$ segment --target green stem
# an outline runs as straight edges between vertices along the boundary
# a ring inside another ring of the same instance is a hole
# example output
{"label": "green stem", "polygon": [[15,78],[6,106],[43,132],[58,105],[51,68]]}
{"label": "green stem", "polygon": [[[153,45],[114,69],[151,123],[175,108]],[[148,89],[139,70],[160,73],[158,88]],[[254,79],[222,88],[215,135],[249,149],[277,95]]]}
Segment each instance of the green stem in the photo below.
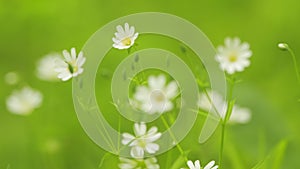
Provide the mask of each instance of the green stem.
{"label": "green stem", "polygon": [[297,61],[295,54],[291,48],[289,47],[287,47],[288,52],[291,54],[293,60],[295,72],[296,72],[297,79],[299,84],[300,84],[300,75],[299,70],[297,64],[298,66]]}
{"label": "green stem", "polygon": [[176,143],[176,146],[179,151],[184,158],[187,163],[188,159],[185,154],[182,148],[176,139],[175,135],[174,134],[171,130],[169,130],[170,127],[168,123],[164,117],[165,116],[161,115],[161,120],[162,118],[163,123],[167,129],[174,142]]}
{"label": "green stem", "polygon": [[221,121],[221,142],[220,146],[219,161],[219,169],[221,169],[222,162],[223,156],[224,138],[225,140],[225,131],[226,125],[223,121],[222,119]]}
{"label": "green stem", "polygon": [[221,137],[219,157],[219,169],[223,168],[222,167],[223,153],[224,149],[225,135],[226,129],[226,125],[229,119],[230,119],[230,115],[231,115],[234,104],[234,101],[232,99],[233,92],[233,88],[235,83],[235,79],[234,79],[230,76],[228,77],[227,77],[229,84],[228,91],[227,102],[227,106],[226,113],[224,119],[221,120]]}

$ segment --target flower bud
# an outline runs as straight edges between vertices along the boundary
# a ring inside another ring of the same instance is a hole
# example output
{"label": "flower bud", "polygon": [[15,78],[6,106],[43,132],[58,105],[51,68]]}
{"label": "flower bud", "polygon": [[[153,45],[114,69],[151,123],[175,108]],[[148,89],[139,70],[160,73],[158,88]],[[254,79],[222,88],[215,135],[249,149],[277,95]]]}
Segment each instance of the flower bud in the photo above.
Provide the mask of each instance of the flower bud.
{"label": "flower bud", "polygon": [[279,43],[278,46],[279,49],[284,50],[288,50],[289,47],[287,43]]}

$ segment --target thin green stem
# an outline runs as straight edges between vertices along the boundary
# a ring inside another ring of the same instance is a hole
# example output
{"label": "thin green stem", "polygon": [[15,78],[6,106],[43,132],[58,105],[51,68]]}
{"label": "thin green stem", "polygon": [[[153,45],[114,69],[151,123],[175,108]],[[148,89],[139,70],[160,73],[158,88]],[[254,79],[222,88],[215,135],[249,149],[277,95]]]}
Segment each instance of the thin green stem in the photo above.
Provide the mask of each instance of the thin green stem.
{"label": "thin green stem", "polygon": [[297,79],[299,84],[300,84],[300,75],[297,62],[296,56],[292,49],[289,47],[287,47],[288,52],[291,54],[293,60],[295,72],[296,72]]}
{"label": "thin green stem", "polygon": [[182,148],[178,142],[174,134],[171,130],[169,130],[170,127],[168,123],[164,117],[165,116],[161,115],[161,119],[163,123],[167,129],[174,142],[176,143],[176,146],[179,151],[184,158],[187,163],[188,159],[185,154]]}
{"label": "thin green stem", "polygon": [[219,121],[221,122],[221,139],[220,146],[219,161],[219,168],[221,168],[223,156],[224,141],[225,137],[225,132],[226,124],[222,121],[224,120]]}
{"label": "thin green stem", "polygon": [[232,99],[233,92],[233,88],[235,83],[235,79],[232,78],[232,76],[228,76],[227,79],[229,83],[228,91],[227,102],[227,106],[226,113],[224,119],[221,119],[221,136],[219,158],[219,168],[221,169],[222,167],[223,153],[224,149],[225,135],[226,129],[226,125],[229,119],[230,119],[230,115],[231,115],[234,104],[234,101]]}
{"label": "thin green stem", "polygon": [[118,123],[118,134],[119,132],[118,137],[118,154],[120,154],[120,147],[121,137],[121,133],[120,135],[121,131],[121,117],[119,114]]}

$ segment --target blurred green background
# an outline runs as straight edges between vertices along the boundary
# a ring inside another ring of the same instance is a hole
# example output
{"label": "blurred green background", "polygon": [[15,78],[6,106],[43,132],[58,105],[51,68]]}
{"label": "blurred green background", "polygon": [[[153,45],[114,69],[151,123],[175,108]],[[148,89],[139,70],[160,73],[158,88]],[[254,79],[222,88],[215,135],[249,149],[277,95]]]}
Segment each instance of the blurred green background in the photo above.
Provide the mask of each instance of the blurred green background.
{"label": "blurred green background", "polygon": [[[11,169],[92,169],[97,168],[105,152],[91,141],[80,126],[73,107],[71,91],[71,81],[60,83],[52,83],[41,81],[35,77],[36,63],[38,59],[52,51],[59,51],[73,47],[80,49],[91,35],[98,29],[110,21],[119,17],[133,13],[150,11],[170,13],[186,19],[200,28],[210,39],[215,46],[222,45],[225,37],[230,36],[237,36],[250,43],[253,54],[251,66],[241,75],[243,82],[238,85],[234,94],[239,104],[251,108],[253,118],[249,124],[230,126],[228,132],[225,145],[224,168],[231,168],[235,169],[250,168],[265,157],[278,142],[284,139],[288,140],[288,146],[284,156],[282,168],[299,168],[300,137],[299,133],[300,103],[296,100],[300,99],[300,90],[293,67],[292,59],[287,52],[280,51],[277,47],[277,43],[282,41],[287,42],[294,50],[296,54],[300,53],[300,32],[300,2],[293,0],[256,0],[246,1],[236,0],[218,1],[214,0],[208,1],[193,0],[189,1],[167,0],[130,0],[126,1],[82,0],[0,0],[0,77],[11,71],[20,73],[21,81],[16,87],[5,84],[4,79],[0,80],[0,168],[6,168],[9,164]],[[44,98],[43,105],[29,116],[25,117],[11,114],[6,109],[5,100],[13,90],[28,85],[43,92]],[[213,159],[217,160],[218,156],[219,130],[205,145],[198,145],[199,126],[196,126],[182,143],[183,149],[192,151],[189,156],[192,160],[200,159],[205,163]],[[175,149],[158,157],[162,168],[176,159],[179,152]],[[117,168],[118,159],[114,156],[106,156],[102,168],[107,169]]]}

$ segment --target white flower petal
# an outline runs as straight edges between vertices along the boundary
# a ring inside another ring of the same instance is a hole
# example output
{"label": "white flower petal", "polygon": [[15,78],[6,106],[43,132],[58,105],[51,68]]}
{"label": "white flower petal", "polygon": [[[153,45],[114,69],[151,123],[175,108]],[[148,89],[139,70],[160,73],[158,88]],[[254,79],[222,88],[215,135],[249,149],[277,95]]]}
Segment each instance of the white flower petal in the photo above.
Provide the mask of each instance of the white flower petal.
{"label": "white flower petal", "polygon": [[139,146],[136,146],[132,147],[132,148],[130,153],[133,158],[143,158],[144,156],[144,149]]}
{"label": "white flower petal", "polygon": [[178,86],[176,82],[174,81],[173,81],[169,83],[165,90],[165,95],[168,99],[172,99],[174,97],[178,94]]}
{"label": "white flower petal", "polygon": [[166,82],[166,79],[164,75],[159,75],[158,77],[152,76],[149,77],[148,80],[149,87],[153,90],[159,90],[163,89],[164,86]]}
{"label": "white flower petal", "polygon": [[215,161],[212,161],[208,163],[204,168],[205,169],[210,169],[215,165]]}
{"label": "white flower petal", "polygon": [[149,154],[153,154],[159,150],[159,145],[154,143],[148,143],[145,148],[146,150]]}
{"label": "white flower petal", "polygon": [[132,135],[128,133],[123,133],[122,136],[123,137],[122,142],[123,145],[126,145],[135,139],[136,138]]}
{"label": "white flower petal", "polygon": [[143,123],[138,124],[140,123],[135,123],[134,126],[134,131],[136,136],[141,136],[146,134],[147,127],[146,127],[145,123],[141,122]]}

